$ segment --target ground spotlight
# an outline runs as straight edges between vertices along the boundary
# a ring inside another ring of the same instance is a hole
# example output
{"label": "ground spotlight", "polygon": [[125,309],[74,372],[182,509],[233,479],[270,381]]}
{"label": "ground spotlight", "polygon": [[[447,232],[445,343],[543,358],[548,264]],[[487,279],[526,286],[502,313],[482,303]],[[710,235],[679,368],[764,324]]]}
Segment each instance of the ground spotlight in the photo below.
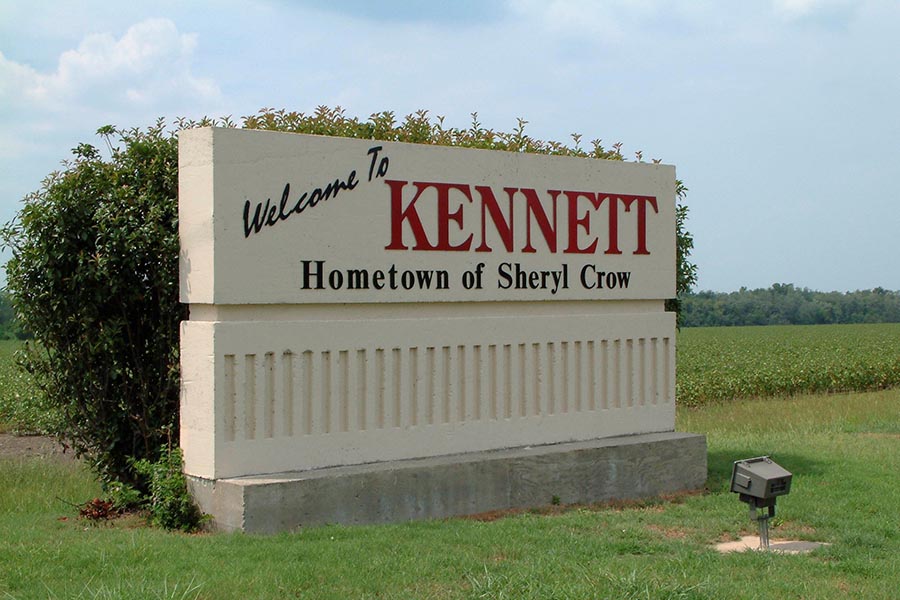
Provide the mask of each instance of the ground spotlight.
{"label": "ground spotlight", "polygon": [[[760,549],[769,549],[768,520],[775,516],[775,505],[777,497],[790,493],[792,474],[774,462],[767,456],[734,461],[731,482],[731,491],[739,494],[739,499],[749,505],[750,519],[757,522],[759,527]],[[766,513],[756,511],[762,508],[767,508]]]}

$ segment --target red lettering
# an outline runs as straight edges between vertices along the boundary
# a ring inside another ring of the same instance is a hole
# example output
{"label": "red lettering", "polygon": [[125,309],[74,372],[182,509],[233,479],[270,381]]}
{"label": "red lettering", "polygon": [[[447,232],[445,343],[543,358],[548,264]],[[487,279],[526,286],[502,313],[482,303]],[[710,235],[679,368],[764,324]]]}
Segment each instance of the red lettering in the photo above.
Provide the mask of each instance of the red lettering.
{"label": "red lettering", "polygon": [[437,249],[430,244],[420,218],[416,209],[415,204],[421,194],[421,188],[404,210],[403,205],[402,190],[408,182],[395,180],[384,180],[391,190],[391,243],[384,248],[391,250],[404,250],[408,248],[403,241],[403,222],[408,221],[415,240],[414,250],[432,250]]}
{"label": "red lettering", "polygon": [[491,252],[492,248],[487,244],[486,235],[487,214],[490,213],[491,219],[499,236],[507,251],[512,253],[513,249],[513,197],[518,188],[503,188],[508,196],[508,219],[504,218],[502,212],[491,188],[487,186],[474,186],[481,198],[481,245],[476,248],[475,252]]}
{"label": "red lettering", "polygon": [[[625,212],[636,213],[636,242],[635,255],[650,255],[647,245],[647,223],[648,205],[654,213],[659,213],[656,197],[576,191],[547,190],[547,197],[543,198],[532,188],[503,187],[508,199],[504,210],[489,186],[479,185],[474,186],[480,200],[480,245],[472,248],[476,229],[461,241],[453,244],[451,238],[460,239],[466,232],[464,217],[466,203],[474,202],[469,184],[429,182],[412,182],[416,192],[407,204],[402,194],[409,181],[385,180],[390,189],[390,243],[384,248],[391,250],[492,252],[493,248],[488,241],[488,220],[506,252],[515,252],[515,212],[524,210],[526,243],[521,248],[522,253],[536,253],[531,226],[536,225],[549,253],[558,252],[558,234],[566,235],[568,242],[563,252],[567,254],[596,254],[601,237],[592,230],[592,213],[607,203],[607,246],[603,253],[610,255],[623,254],[618,244],[620,202]],[[433,210],[423,213],[436,216],[436,228],[430,231],[437,237],[436,244],[430,239],[419,212],[419,202],[428,190],[434,190],[434,195],[427,195],[426,204],[433,198],[436,203]],[[566,196],[567,232],[558,232],[558,198],[561,193]],[[253,219],[263,221],[280,208],[270,205]],[[451,206],[451,191],[463,194],[457,203]],[[407,245],[403,235],[412,233],[412,246]],[[524,197],[524,202],[514,202],[519,191]],[[589,201],[590,206],[578,205],[582,199]]]}
{"label": "red lettering", "polygon": [[657,202],[655,197],[631,196],[625,204],[625,210],[630,211],[631,203],[637,201],[637,249],[632,253],[636,255],[649,255],[650,253],[647,248],[646,243],[646,208],[648,204],[653,208],[654,212],[659,213],[658,209]]}
{"label": "red lettering", "polygon": [[608,200],[608,210],[609,214],[608,233],[609,241],[607,249],[604,254],[622,254],[618,247],[618,202],[619,197],[615,195],[607,195],[604,199]]}
{"label": "red lettering", "polygon": [[[403,250],[408,249],[403,240],[403,227],[404,221],[408,223],[415,241],[411,249],[415,251],[426,250],[465,251],[470,249],[473,236],[471,233],[462,243],[455,245],[450,244],[450,222],[456,223],[461,231],[463,227],[463,206],[461,205],[454,211],[450,212],[449,194],[451,189],[460,191],[469,202],[473,202],[469,186],[464,184],[425,182],[413,182],[417,192],[409,203],[404,209],[403,202],[403,189],[408,182],[393,180],[384,180],[391,190],[391,243],[384,248],[391,250]],[[416,206],[423,193],[430,188],[437,190],[437,224],[438,242],[435,246],[429,240]]]}
{"label": "red lettering", "polygon": [[438,245],[433,249],[448,251],[467,251],[471,246],[473,234],[469,235],[464,242],[451,246],[449,226],[450,221],[455,222],[463,230],[463,205],[459,206],[455,212],[449,212],[449,190],[459,190],[469,202],[473,201],[469,186],[464,184],[442,183],[416,182],[417,190],[416,198],[418,198],[424,190],[433,187],[438,191]]}
{"label": "red lettering", "polygon": [[537,252],[531,242],[531,216],[534,216],[550,252],[555,254],[557,250],[557,239],[556,235],[557,221],[557,197],[561,191],[555,190],[547,190],[552,199],[553,224],[551,224],[543,204],[534,189],[524,188],[520,190],[525,196],[526,200],[526,244],[521,251],[531,253]]}
{"label": "red lettering", "polygon": [[583,216],[579,217],[577,203],[580,196],[589,200],[595,210],[599,208],[603,199],[598,199],[596,194],[587,192],[565,191],[564,193],[568,200],[568,234],[569,242],[568,246],[564,252],[585,254],[594,253],[598,243],[596,235],[588,247],[583,248],[578,245],[578,231],[579,227],[583,228],[586,234],[590,235],[590,212],[586,211]]}

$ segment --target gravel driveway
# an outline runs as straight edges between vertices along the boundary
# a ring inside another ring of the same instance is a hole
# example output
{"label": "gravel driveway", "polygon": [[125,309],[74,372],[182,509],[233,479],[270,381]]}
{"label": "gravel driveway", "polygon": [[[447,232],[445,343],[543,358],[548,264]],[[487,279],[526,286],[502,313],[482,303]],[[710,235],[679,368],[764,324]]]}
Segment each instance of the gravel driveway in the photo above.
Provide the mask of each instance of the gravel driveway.
{"label": "gravel driveway", "polygon": [[40,457],[46,457],[58,460],[74,460],[74,454],[72,450],[64,451],[61,445],[52,438],[41,436],[18,436],[10,434],[0,434],[0,459],[7,458]]}

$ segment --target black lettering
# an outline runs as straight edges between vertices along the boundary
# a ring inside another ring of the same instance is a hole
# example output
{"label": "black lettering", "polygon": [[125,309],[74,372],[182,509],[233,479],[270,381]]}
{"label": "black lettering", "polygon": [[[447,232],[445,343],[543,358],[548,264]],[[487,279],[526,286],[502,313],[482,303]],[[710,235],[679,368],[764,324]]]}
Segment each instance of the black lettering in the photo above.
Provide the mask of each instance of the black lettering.
{"label": "black lettering", "polygon": [[287,203],[289,199],[289,193],[290,187],[289,183],[285,185],[281,199],[279,203],[279,219],[282,220],[288,219],[291,213],[285,213],[284,210]]}
{"label": "black lettering", "polygon": [[429,271],[417,270],[416,272],[418,283],[420,289],[431,289],[431,285],[434,273],[434,271],[428,270]]}
{"label": "black lettering", "polygon": [[273,225],[278,222],[278,213],[277,209],[275,205],[270,206],[270,199],[267,199],[266,206],[267,217],[266,220],[266,225]]}
{"label": "black lettering", "polygon": [[591,289],[596,286],[594,286],[593,282],[590,282],[587,276],[588,273],[596,273],[592,265],[585,265],[582,269],[580,275],[580,279],[582,286],[586,289]]}
{"label": "black lettering", "polygon": [[528,286],[528,280],[527,273],[522,269],[520,263],[515,263],[516,289],[526,289]]}
{"label": "black lettering", "polygon": [[379,291],[388,287],[393,290],[430,289],[449,290],[450,273],[446,270],[398,270],[394,264],[387,271],[381,270],[370,271],[365,268],[350,268],[342,270],[330,270],[325,273],[325,260],[301,260],[302,269],[301,278],[301,289],[306,290],[316,289],[321,290],[328,288],[335,290],[367,290],[373,288]]}
{"label": "black lettering", "polygon": [[[307,199],[309,194],[303,193],[299,198],[292,211],[291,210],[292,214],[300,214],[305,210],[308,205]],[[290,184],[286,184],[286,188],[288,188]]]}
{"label": "black lettering", "polygon": [[369,274],[367,270],[363,269],[349,269],[347,272],[347,285],[348,289],[369,289]]}
{"label": "black lettering", "polygon": [[324,261],[322,260],[315,261],[316,269],[314,272],[309,269],[313,261],[303,260],[302,263],[303,266],[302,289],[312,289],[310,285],[310,278],[315,276],[316,283],[313,289],[324,289],[324,286],[322,282],[323,276],[322,272],[324,267]]}
{"label": "black lettering", "polygon": [[388,271],[389,277],[389,285],[390,289],[394,290],[398,289],[396,281],[396,277],[397,271],[396,266],[392,264]]}
{"label": "black lettering", "polygon": [[251,223],[249,216],[251,203],[248,199],[245,203],[243,215],[245,239],[253,232],[258,233],[264,225],[264,221],[261,218],[262,204],[258,203]]}
{"label": "black lettering", "polygon": [[[372,181],[373,177],[373,173],[375,168],[378,157],[378,152],[384,148],[381,146],[376,146],[371,148],[367,151],[367,155],[371,155],[371,159],[369,171],[368,176],[368,181]],[[380,164],[379,166],[379,172],[380,170]]]}
{"label": "black lettering", "polygon": [[[244,235],[246,239],[253,233],[259,233],[264,227],[273,226],[279,222],[287,220],[293,215],[302,213],[308,208],[314,207],[321,202],[337,197],[341,191],[352,191],[358,186],[357,171],[352,169],[348,174],[345,179],[337,178],[322,187],[315,188],[311,191],[302,193],[290,209],[290,183],[285,183],[280,200],[277,204],[273,204],[270,197],[264,202],[257,203],[251,217],[252,204],[250,200],[245,201],[243,212]],[[378,146],[370,149],[369,154],[373,154],[369,175],[370,181],[374,173],[378,177],[384,176],[387,172],[389,162],[388,157],[381,157],[376,169],[377,152],[383,148]]]}
{"label": "black lettering", "polygon": [[509,289],[513,283],[513,279],[509,272],[512,264],[503,262],[498,267],[498,276],[501,278],[498,281],[498,287],[501,289]]}
{"label": "black lettering", "polygon": [[311,208],[315,207],[318,203],[322,196],[322,191],[320,188],[316,188],[310,194],[308,202],[308,206]]}

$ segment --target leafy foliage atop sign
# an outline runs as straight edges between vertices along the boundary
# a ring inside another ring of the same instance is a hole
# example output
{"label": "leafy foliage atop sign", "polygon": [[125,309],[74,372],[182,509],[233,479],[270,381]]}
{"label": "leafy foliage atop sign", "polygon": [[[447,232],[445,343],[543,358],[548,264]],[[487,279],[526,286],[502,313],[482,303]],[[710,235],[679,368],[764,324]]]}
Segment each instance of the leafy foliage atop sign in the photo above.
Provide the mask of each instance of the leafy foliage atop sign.
{"label": "leafy foliage atop sign", "polygon": [[[390,111],[375,113],[366,121],[361,121],[356,117],[348,117],[343,109],[321,106],[311,115],[266,108],[253,115],[244,118],[244,128],[297,133],[389,141],[555,155],[614,160],[624,160],[619,142],[610,149],[604,148],[600,139],[593,139],[589,149],[581,148],[581,134],[572,134],[574,145],[570,146],[554,141],[545,141],[533,138],[525,133],[526,120],[517,118],[517,126],[512,132],[500,132],[484,128],[476,113],[472,113],[472,124],[466,129],[445,127],[444,118],[439,116],[432,120],[427,111],[421,110],[406,116],[403,121],[398,122],[394,113]],[[638,152],[636,156],[640,160],[642,153]]]}

